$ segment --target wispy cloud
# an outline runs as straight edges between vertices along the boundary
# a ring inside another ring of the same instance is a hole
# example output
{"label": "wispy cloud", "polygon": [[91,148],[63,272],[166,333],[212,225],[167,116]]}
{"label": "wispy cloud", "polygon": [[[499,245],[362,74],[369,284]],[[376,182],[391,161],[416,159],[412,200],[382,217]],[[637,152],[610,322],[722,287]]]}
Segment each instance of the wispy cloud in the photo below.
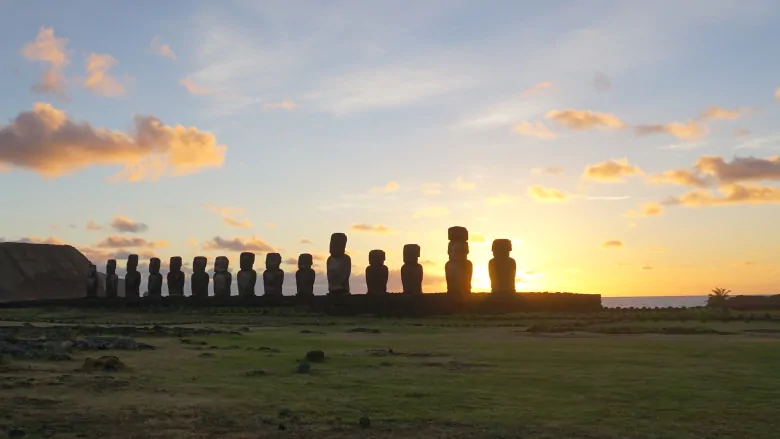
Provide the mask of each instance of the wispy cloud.
{"label": "wispy cloud", "polygon": [[526,97],[552,87],[554,85],[552,81],[544,81],[535,84],[522,92],[520,96]]}
{"label": "wispy cloud", "polygon": [[84,86],[93,93],[106,97],[115,97],[127,95],[126,87],[110,74],[109,70],[118,64],[118,60],[111,55],[93,53],[88,57],[86,69],[88,76],[84,82]]}
{"label": "wispy cloud", "polygon": [[198,83],[193,80],[189,78],[182,78],[179,82],[190,94],[195,95],[207,95],[216,92],[210,88]]}
{"label": "wispy cloud", "polygon": [[452,183],[452,187],[460,191],[470,191],[476,188],[476,183],[468,181],[462,177],[458,175],[455,182]]}
{"label": "wispy cloud", "polygon": [[152,53],[161,57],[173,60],[177,58],[175,54],[170,45],[163,43],[159,37],[155,36],[150,43],[150,49]]}
{"label": "wispy cloud", "polygon": [[91,219],[90,219],[87,224],[86,227],[87,230],[94,231],[98,231],[103,229],[103,226],[101,226],[97,224]]}
{"label": "wispy cloud", "polygon": [[112,235],[97,243],[95,247],[102,248],[123,248],[130,247],[158,249],[168,247],[169,243],[165,240],[155,241],[147,241],[146,239],[138,237],[129,237],[114,235]]}
{"label": "wispy cloud", "polygon": [[20,54],[25,58],[31,61],[37,61],[46,65],[46,69],[42,75],[41,79],[31,89],[37,93],[58,95],[62,97],[66,97],[65,92],[66,80],[62,72],[63,67],[69,63],[70,58],[66,48],[68,39],[55,37],[53,28],[42,27],[34,41],[24,44],[20,50]]}
{"label": "wispy cloud", "polygon": [[574,130],[587,130],[596,128],[605,129],[621,129],[627,126],[625,123],[612,114],[597,112],[589,110],[582,110],[566,109],[564,110],[551,110],[546,114],[546,118],[551,120],[564,127]]}
{"label": "wispy cloud", "polygon": [[687,186],[702,187],[707,186],[707,181],[706,180],[690,171],[683,169],[677,169],[665,171],[659,174],[655,174],[647,176],[647,181],[651,183],[662,184],[671,184]]}
{"label": "wispy cloud", "polygon": [[389,193],[397,191],[401,187],[396,181],[391,181],[384,185],[385,186],[371,188],[369,191],[371,193]]}
{"label": "wispy cloud", "polygon": [[558,175],[563,174],[564,170],[562,167],[556,166],[549,166],[551,167],[539,168],[535,168],[531,169],[530,174],[534,176],[547,175]]}
{"label": "wispy cloud", "polygon": [[746,149],[759,149],[765,146],[780,142],[780,133],[774,133],[770,135],[757,138],[741,143],[734,148],[735,150]]}
{"label": "wispy cloud", "polygon": [[431,218],[447,216],[451,213],[447,208],[439,206],[435,206],[419,210],[413,213],[412,217],[415,219],[426,218]]}
{"label": "wispy cloud", "polygon": [[622,241],[618,240],[609,240],[602,243],[602,248],[607,249],[614,249],[621,248],[625,245]]}
{"label": "wispy cloud", "polygon": [[202,206],[208,210],[222,217],[223,223],[231,227],[238,228],[252,228],[252,222],[248,219],[238,219],[234,216],[240,215],[245,213],[246,209],[228,206],[219,206],[213,203],[207,203]]}
{"label": "wispy cloud", "polygon": [[629,164],[627,157],[620,159],[612,159],[608,161],[587,166],[582,175],[583,178],[590,180],[608,183],[622,182],[625,181],[625,177],[637,175],[642,175],[643,171],[637,166]]}
{"label": "wispy cloud", "polygon": [[202,250],[220,250],[238,252],[248,251],[265,253],[274,252],[274,248],[257,236],[245,237],[235,237],[231,239],[223,238],[219,236],[216,236],[202,245]]}
{"label": "wispy cloud", "polygon": [[424,183],[421,187],[423,194],[428,195],[438,195],[442,193],[443,185],[440,183],[430,182],[428,183]]}
{"label": "wispy cloud", "polygon": [[373,225],[362,223],[357,224],[353,224],[349,227],[351,231],[371,233],[382,234],[386,234],[394,232],[390,227],[382,224]]}
{"label": "wispy cloud", "polygon": [[738,119],[745,114],[750,111],[750,109],[742,107],[731,110],[718,106],[709,106],[700,116],[700,118],[705,119],[714,120],[719,119],[734,120]]}
{"label": "wispy cloud", "polygon": [[735,157],[731,162],[727,162],[724,158],[715,156],[703,156],[698,159],[694,167],[702,173],[716,177],[719,181],[726,182],[755,181],[765,180],[774,181],[780,181],[780,156],[769,157],[765,159],[753,157]]}
{"label": "wispy cloud", "polygon": [[663,207],[659,203],[653,202],[649,202],[641,205],[639,210],[632,210],[627,213],[625,217],[632,218],[639,218],[657,216],[663,214]]}
{"label": "wispy cloud", "polygon": [[267,110],[292,110],[297,107],[296,103],[288,99],[283,100],[283,101],[267,103],[263,105],[263,108]]}
{"label": "wispy cloud", "polygon": [[681,140],[695,140],[704,137],[707,133],[706,128],[697,121],[693,120],[685,123],[681,122],[672,122],[667,124],[639,125],[634,128],[635,135],[642,136],[657,134],[669,134]]}
{"label": "wispy cloud", "polygon": [[552,139],[558,136],[553,132],[542,122],[530,122],[524,121],[512,127],[512,131],[520,135],[528,137],[534,137],[542,139]]}
{"label": "wispy cloud", "polygon": [[710,191],[700,189],[691,191],[679,196],[666,199],[663,204],[672,206],[676,205],[680,205],[688,207],[705,207],[750,204],[759,204],[780,203],[780,188],[771,186],[765,186],[745,184],[723,184],[718,189],[719,195],[715,195]]}
{"label": "wispy cloud", "polygon": [[540,202],[553,203],[559,203],[568,201],[568,196],[560,190],[552,188],[547,188],[536,185],[529,187],[527,194],[535,200]]}
{"label": "wispy cloud", "polygon": [[702,142],[700,141],[696,142],[692,142],[684,142],[665,145],[658,148],[664,150],[689,150],[698,149],[706,146],[706,142]]}
{"label": "wispy cloud", "polygon": [[137,222],[128,218],[124,216],[115,216],[112,221],[110,225],[113,229],[119,232],[130,233],[140,233],[148,231],[149,228],[147,224],[141,222]]}

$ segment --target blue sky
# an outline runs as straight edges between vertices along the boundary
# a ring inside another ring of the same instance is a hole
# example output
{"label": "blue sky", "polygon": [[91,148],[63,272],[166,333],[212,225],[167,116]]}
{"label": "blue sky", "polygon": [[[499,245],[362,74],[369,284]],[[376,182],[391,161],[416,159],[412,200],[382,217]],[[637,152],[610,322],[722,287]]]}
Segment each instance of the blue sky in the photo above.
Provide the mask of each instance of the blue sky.
{"label": "blue sky", "polygon": [[[149,155],[112,142],[97,142],[106,159],[80,159],[82,165],[56,175],[41,176],[41,163],[68,163],[86,142],[59,134],[54,141],[0,141],[0,205],[14,207],[3,212],[0,238],[54,239],[77,246],[97,263],[124,250],[183,257],[228,255],[237,266],[239,247],[274,248],[288,258],[305,251],[325,255],[330,232],[347,231],[356,272],[362,272],[370,249],[385,248],[390,269],[400,269],[402,244],[420,243],[431,290],[441,289],[447,226],[464,225],[486,242],[472,242],[476,287],[485,288],[491,239],[514,238],[520,288],[620,294],[696,294],[721,285],[742,292],[768,292],[780,285],[780,238],[771,232],[778,210],[779,111],[780,61],[774,56],[779,35],[777,2],[716,0],[676,2],[560,1],[540,2],[328,2],[164,2],[158,5],[132,3],[0,1],[0,131],[39,102],[65,112],[70,120],[132,134],[134,116],[153,116],[165,126],[148,146],[171,148],[199,165],[182,176],[173,154],[162,177],[133,182],[111,180],[127,165],[150,174]],[[699,187],[653,183],[653,176],[677,169],[693,170],[710,180]],[[25,52],[44,29],[60,45],[55,57]],[[758,190],[727,200],[696,202],[682,195],[701,190],[716,196],[758,185]],[[165,142],[176,125],[196,128],[202,150],[182,136],[177,147]],[[140,233],[121,232],[109,225],[118,215],[149,226]],[[59,76],[62,87],[43,93],[32,89],[46,71]],[[584,174],[586,167],[616,161],[619,175]],[[142,238],[146,247],[109,246],[110,236]],[[37,165],[23,164],[19,145],[40,148]],[[704,156],[723,158],[725,166],[691,168]],[[744,165],[734,157],[756,157],[737,180],[728,173]],[[89,87],[90,58],[99,73]],[[100,69],[108,55],[115,63]],[[90,219],[102,230],[88,230]],[[611,239],[622,245],[604,248]]]}

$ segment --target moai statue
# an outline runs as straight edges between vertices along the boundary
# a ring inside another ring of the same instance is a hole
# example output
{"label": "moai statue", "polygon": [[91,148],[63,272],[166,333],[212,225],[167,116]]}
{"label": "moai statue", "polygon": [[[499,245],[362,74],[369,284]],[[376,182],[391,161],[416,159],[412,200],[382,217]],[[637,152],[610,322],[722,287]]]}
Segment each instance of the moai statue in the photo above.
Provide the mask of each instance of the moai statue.
{"label": "moai statue", "polygon": [[185,274],[181,270],[183,262],[181,257],[175,256],[170,258],[169,267],[170,269],[167,275],[168,293],[170,297],[184,297]]}
{"label": "moai statue", "polygon": [[191,278],[191,288],[193,297],[204,298],[208,296],[208,288],[210,280],[208,273],[206,272],[207,264],[207,258],[202,256],[196,256],[193,260],[193,272]]}
{"label": "moai statue", "polygon": [[105,288],[106,298],[118,298],[118,277],[116,274],[116,259],[111,259],[107,261],[106,268],[106,284]]}
{"label": "moai statue", "polygon": [[367,286],[367,294],[382,294],[387,293],[387,284],[389,276],[388,266],[384,265],[386,258],[385,252],[381,250],[371,250],[369,253],[369,266],[365,269],[365,274]]}
{"label": "moai statue", "polygon": [[99,280],[96,267],[94,264],[90,264],[88,270],[86,282],[86,297],[91,298],[96,298],[98,295],[99,284]]}
{"label": "moai statue", "polygon": [[297,296],[312,296],[314,287],[315,277],[315,272],[312,268],[313,262],[313,258],[311,254],[305,253],[299,255],[298,262],[298,269],[296,273],[296,278]]}
{"label": "moai statue", "polygon": [[223,256],[218,256],[215,261],[213,278],[214,286],[214,297],[229,297],[231,294],[232,274],[228,271],[229,261],[227,257]]}
{"label": "moai statue", "polygon": [[127,262],[125,280],[125,298],[136,298],[140,297],[141,274],[137,271],[138,263],[138,254],[129,254]]}
{"label": "moai statue", "polygon": [[494,258],[489,261],[489,274],[491,281],[491,292],[496,293],[515,293],[516,261],[509,256],[512,249],[511,239],[497,239],[493,241],[492,248]]}
{"label": "moai statue", "polygon": [[401,269],[401,274],[403,289],[403,293],[408,294],[422,294],[423,268],[418,262],[420,255],[420,246],[416,244],[408,244],[403,246],[403,259],[404,263]]}
{"label": "moai statue", "polygon": [[250,252],[243,252],[240,256],[240,270],[237,274],[238,290],[240,296],[255,296],[255,287],[257,278],[257,274],[253,267],[255,260],[255,254]]}
{"label": "moai statue", "polygon": [[268,253],[266,256],[266,269],[263,274],[264,291],[264,295],[269,296],[282,296],[283,294],[282,290],[284,278],[284,273],[280,268],[283,259],[279,253]]}
{"label": "moai statue", "polygon": [[473,264],[467,259],[469,254],[468,235],[468,231],[465,227],[456,226],[448,228],[448,235],[449,241],[448,250],[449,260],[445,265],[445,272],[447,284],[447,293],[457,296],[463,296],[471,293],[471,282],[473,270]]}
{"label": "moai statue", "polygon": [[160,272],[161,263],[160,259],[155,257],[150,259],[149,268],[148,291],[148,296],[150,297],[157,298],[162,296],[162,290],[163,278]]}
{"label": "moai statue", "polygon": [[326,261],[328,287],[329,295],[350,295],[349,278],[351,274],[351,258],[346,253],[347,236],[343,233],[333,233],[330,242],[330,255]]}

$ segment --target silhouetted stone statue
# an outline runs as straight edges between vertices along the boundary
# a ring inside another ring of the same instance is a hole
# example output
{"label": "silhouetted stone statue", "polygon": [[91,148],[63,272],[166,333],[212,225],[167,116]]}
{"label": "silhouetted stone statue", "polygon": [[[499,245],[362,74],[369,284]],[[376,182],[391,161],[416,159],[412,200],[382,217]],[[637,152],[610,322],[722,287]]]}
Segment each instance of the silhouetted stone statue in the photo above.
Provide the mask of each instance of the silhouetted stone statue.
{"label": "silhouetted stone statue", "polygon": [[86,282],[86,297],[91,298],[96,298],[98,295],[99,284],[100,284],[98,276],[96,267],[94,264],[90,264],[88,270]]}
{"label": "silhouetted stone statue", "polygon": [[150,259],[149,269],[148,290],[148,297],[162,297],[162,290],[163,278],[160,272],[161,263],[160,259],[155,257]]}
{"label": "silhouetted stone statue", "polygon": [[214,286],[214,296],[219,297],[229,297],[231,294],[232,274],[228,271],[229,261],[227,257],[223,256],[218,256],[215,261],[213,278]]}
{"label": "silhouetted stone statue", "polygon": [[125,280],[125,298],[136,298],[140,297],[141,274],[137,271],[138,263],[138,254],[129,254],[127,262]]}
{"label": "silhouetted stone statue", "polygon": [[243,252],[240,256],[240,270],[237,274],[238,291],[240,296],[255,296],[255,287],[257,278],[257,274],[253,267],[255,260],[255,254],[250,252]]}
{"label": "silhouetted stone statue", "polygon": [[204,298],[208,296],[208,288],[210,279],[208,273],[206,272],[207,264],[207,258],[202,256],[196,256],[193,260],[193,273],[191,277],[191,288],[193,297]]}
{"label": "silhouetted stone statue", "polygon": [[494,258],[489,261],[489,274],[491,281],[491,291],[494,293],[515,293],[516,261],[509,256],[513,246],[510,239],[497,239],[493,241],[492,248]]}
{"label": "silhouetted stone statue", "polygon": [[169,273],[167,274],[168,294],[172,297],[183,297],[184,295],[185,275],[181,269],[183,264],[182,258],[178,256],[170,257],[169,264]]}
{"label": "silhouetted stone statue", "polygon": [[106,283],[105,290],[106,298],[114,298],[118,297],[118,277],[116,274],[116,260],[112,259],[107,261],[106,270]]}
{"label": "silhouetted stone statue", "polygon": [[386,255],[384,251],[380,250],[371,250],[369,253],[369,266],[366,267],[365,273],[367,288],[367,294],[382,294],[387,293],[387,285],[389,274],[388,267],[384,263],[386,259]]}
{"label": "silhouetted stone statue", "polygon": [[306,253],[299,255],[298,262],[298,269],[296,273],[296,280],[297,296],[312,296],[314,287],[315,277],[315,272],[312,268],[313,262],[313,255]]}
{"label": "silhouetted stone statue", "polygon": [[284,272],[280,268],[283,259],[279,253],[268,253],[266,256],[266,269],[263,274],[264,291],[264,295],[271,296],[279,296],[283,295],[282,289],[284,278]]}
{"label": "silhouetted stone statue", "polygon": [[447,284],[447,293],[457,296],[463,296],[471,293],[471,282],[473,270],[473,265],[468,259],[469,249],[467,228],[458,226],[448,228],[448,237],[450,241],[448,247],[449,260],[445,265],[445,272]]}
{"label": "silhouetted stone statue", "polygon": [[420,255],[420,246],[416,244],[408,244],[403,246],[403,259],[404,263],[401,269],[401,276],[403,288],[403,292],[407,294],[422,294],[423,268],[418,262]]}
{"label": "silhouetted stone statue", "polygon": [[330,242],[330,255],[326,262],[328,286],[329,295],[350,295],[349,278],[351,274],[351,258],[346,253],[347,236],[343,233],[333,233]]}

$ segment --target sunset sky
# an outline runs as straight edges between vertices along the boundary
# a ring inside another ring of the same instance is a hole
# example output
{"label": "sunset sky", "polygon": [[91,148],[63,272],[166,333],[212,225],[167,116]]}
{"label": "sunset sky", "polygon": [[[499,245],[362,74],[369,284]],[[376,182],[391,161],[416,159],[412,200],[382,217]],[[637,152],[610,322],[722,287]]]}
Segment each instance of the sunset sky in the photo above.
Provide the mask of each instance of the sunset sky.
{"label": "sunset sky", "polygon": [[242,250],[258,253],[255,269],[262,273],[265,253],[278,250],[285,260],[285,293],[294,293],[295,258],[302,252],[314,253],[321,293],[330,233],[347,232],[353,265],[353,292],[365,292],[364,271],[371,248],[387,251],[391,291],[400,291],[401,246],[411,242],[422,246],[426,292],[442,291],[448,226],[462,225],[470,229],[475,291],[489,290],[487,267],[492,239],[512,238],[520,291],[567,291],[611,296],[704,294],[716,286],[742,293],[778,293],[780,280],[780,5],[776,0],[604,1],[265,1],[65,2],[0,0],[0,239],[68,244],[77,247],[104,272],[106,258],[116,257],[121,268],[128,253],[159,257],[182,256],[190,268],[193,256],[228,256],[234,273]]}

